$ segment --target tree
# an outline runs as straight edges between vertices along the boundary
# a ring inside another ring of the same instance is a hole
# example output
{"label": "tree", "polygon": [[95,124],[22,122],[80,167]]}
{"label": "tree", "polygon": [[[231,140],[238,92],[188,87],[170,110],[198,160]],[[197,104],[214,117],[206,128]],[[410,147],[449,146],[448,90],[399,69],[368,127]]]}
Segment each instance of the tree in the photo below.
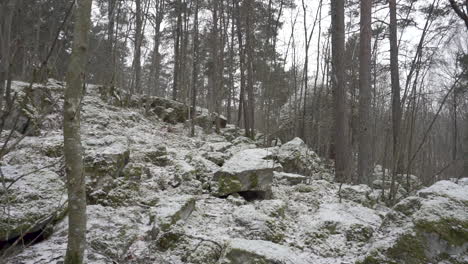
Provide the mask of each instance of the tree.
{"label": "tree", "polygon": [[392,143],[393,151],[393,158],[392,177],[390,195],[390,200],[392,200],[392,197],[395,192],[395,179],[399,164],[399,139],[401,116],[400,88],[400,84],[398,54],[398,46],[397,23],[397,13],[396,0],[389,0],[390,19],[390,23],[389,27],[390,31],[389,37],[390,45],[390,63],[391,79],[392,101],[392,133],[393,145]]}
{"label": "tree", "polygon": [[[5,0],[0,3],[0,13],[1,17],[0,26],[0,110],[3,109],[3,103],[5,96],[5,83],[7,80],[10,73],[11,53],[10,49],[11,43],[10,44],[11,36],[11,31],[13,16],[15,12],[15,8],[18,1],[14,0]],[[9,98],[8,94],[5,98]]]}
{"label": "tree", "polygon": [[371,40],[372,36],[371,21],[372,0],[361,0],[360,7],[361,12],[360,25],[360,39],[359,68],[359,130],[358,169],[358,183],[369,183],[372,171],[371,156],[372,148],[371,144],[370,117],[371,95],[371,77],[370,73],[371,69]]}
{"label": "tree", "polygon": [[348,125],[346,109],[346,90],[345,86],[344,57],[345,38],[344,25],[344,0],[335,0],[331,2],[332,22],[332,78],[334,102],[334,145],[335,167],[335,179],[339,182],[345,182],[349,179],[348,175],[349,171],[349,154],[348,131]]}
{"label": "tree", "polygon": [[195,121],[196,105],[198,74],[198,64],[199,36],[198,32],[199,22],[199,0],[195,0],[194,24],[193,33],[193,55],[192,80],[192,102],[191,111],[192,117],[191,115],[192,120],[191,125],[191,136],[194,137],[195,135]]}
{"label": "tree", "polygon": [[67,178],[69,217],[68,242],[65,260],[65,264],[78,264],[83,263],[84,256],[84,252],[86,245],[86,198],[85,179],[83,171],[82,150],[80,131],[80,110],[85,74],[85,67],[87,63],[88,39],[88,33],[90,26],[90,20],[92,0],[82,0],[77,2],[74,30],[74,37],[72,53],[67,75],[67,87],[65,92],[64,111],[63,129],[64,133],[64,145],[65,165]]}

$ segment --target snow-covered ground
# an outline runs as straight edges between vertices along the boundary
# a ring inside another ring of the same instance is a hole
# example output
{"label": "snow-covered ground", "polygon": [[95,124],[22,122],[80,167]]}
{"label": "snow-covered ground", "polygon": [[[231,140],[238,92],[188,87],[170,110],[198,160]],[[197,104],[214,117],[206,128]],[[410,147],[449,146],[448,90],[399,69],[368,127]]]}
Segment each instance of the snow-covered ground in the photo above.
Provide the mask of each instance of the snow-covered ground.
{"label": "snow-covered ground", "polygon": [[[113,100],[103,98],[99,87],[90,85],[83,100],[82,119],[82,132],[88,196],[88,246],[86,251],[88,263],[192,263],[196,264],[225,263],[321,263],[468,263],[468,178],[457,182],[442,181],[421,190],[400,194],[409,196],[390,208],[380,201],[381,190],[375,186],[384,185],[377,169],[374,189],[364,185],[340,185],[333,182],[333,173],[325,168],[324,163],[298,138],[279,147],[263,147],[261,139],[257,142],[241,136],[241,132],[230,125],[219,134],[205,134],[206,130],[197,126],[197,136],[192,138],[183,123],[163,122],[168,114],[160,109],[146,113],[143,108],[121,106]],[[61,109],[63,98],[63,84],[51,80],[47,87],[35,86],[37,100],[42,101],[45,93],[51,102],[46,107],[32,104],[30,113],[43,123],[33,136],[25,137],[17,147],[2,160],[1,169],[6,179],[1,187],[0,240],[10,242],[25,233],[44,231],[46,239],[21,249],[18,245],[7,253],[6,263],[61,263],[66,247],[67,234],[66,195],[62,154]],[[267,196],[244,195],[243,191],[267,191]],[[15,82],[14,89],[22,94],[26,84]],[[14,133],[11,142],[20,137],[21,133]],[[9,131],[1,134],[3,142]],[[137,97],[132,105],[139,105]],[[223,183],[223,193],[218,192]]]}

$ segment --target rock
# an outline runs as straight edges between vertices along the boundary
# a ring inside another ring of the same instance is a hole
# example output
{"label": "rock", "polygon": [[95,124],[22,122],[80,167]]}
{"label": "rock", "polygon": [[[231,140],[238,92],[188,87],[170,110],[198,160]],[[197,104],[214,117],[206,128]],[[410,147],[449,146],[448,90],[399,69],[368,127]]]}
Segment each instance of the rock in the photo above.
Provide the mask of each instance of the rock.
{"label": "rock", "polygon": [[[211,133],[213,129],[216,125],[216,122],[219,122],[220,129],[222,129],[226,128],[227,123],[227,119],[223,116],[216,113],[209,113],[207,109],[197,107],[197,115],[193,120],[194,123],[195,121],[195,125],[200,126],[207,133]],[[192,122],[192,120],[191,120],[187,122]]]}
{"label": "rock", "polygon": [[228,242],[227,246],[224,250],[221,258],[220,263],[225,264],[255,264],[259,263],[266,264],[300,264],[313,263],[311,260],[299,254],[287,247],[267,241],[257,240],[233,239]]}
{"label": "rock", "polygon": [[[66,188],[64,183],[57,174],[44,168],[32,174],[38,168],[31,166],[8,166],[2,166],[2,171],[6,181],[6,186],[12,186],[6,191],[3,187],[0,187],[0,204],[7,206],[8,210],[0,212],[0,243],[17,238],[22,235],[43,231],[64,217],[66,210],[64,203],[66,200]],[[46,231],[45,236],[49,235]]]}
{"label": "rock", "polygon": [[114,178],[119,177],[123,169],[129,161],[130,155],[128,140],[126,137],[113,137],[109,136],[95,141],[86,141],[86,148],[84,160],[85,174],[98,182],[99,186],[99,180],[107,176]]}
{"label": "rock", "polygon": [[225,196],[232,193],[248,191],[252,191],[269,192],[271,188],[271,184],[273,180],[273,171],[277,171],[282,169],[280,164],[271,159],[271,153],[266,149],[248,149],[240,152],[236,154],[223,165],[215,174],[213,180],[214,194],[218,196]]}
{"label": "rock", "polygon": [[344,199],[350,200],[368,207],[370,207],[375,203],[369,197],[370,193],[371,195],[372,190],[369,186],[362,184],[360,185],[343,185],[341,189],[341,197]]}
{"label": "rock", "polygon": [[151,222],[163,231],[167,231],[175,224],[179,221],[184,221],[190,216],[192,212],[195,208],[195,203],[196,201],[194,197],[189,195],[181,195],[176,197],[166,197],[165,199],[161,199],[161,203],[156,206],[155,208],[151,208]]}
{"label": "rock", "polygon": [[285,172],[292,173],[297,173],[303,175],[310,176],[314,174],[319,168],[319,159],[317,155],[311,150],[307,146],[300,138],[297,137],[292,140],[286,143],[279,147],[277,157],[279,161],[283,167]]}
{"label": "rock", "polygon": [[203,154],[203,157],[219,166],[222,166],[226,160],[230,158],[232,156],[228,153],[216,152],[208,152]]}
{"label": "rock", "polygon": [[290,185],[290,186],[299,184],[304,183],[306,182],[308,178],[304,176],[296,174],[281,172],[274,172],[274,178],[277,183],[280,184]]}
{"label": "rock", "polygon": [[240,207],[233,212],[234,219],[236,224],[241,228],[240,232],[243,238],[255,240],[262,240],[271,241],[277,243],[281,242],[284,238],[283,224],[280,219],[269,216],[261,212],[256,210],[254,206],[250,204],[248,204]]}
{"label": "rock", "polygon": [[412,196],[404,199],[394,206],[394,211],[387,214],[379,231],[374,237],[368,251],[359,263],[464,263],[468,261],[468,187],[448,181],[441,181],[418,192],[418,196]]}
{"label": "rock", "polygon": [[217,264],[218,261],[220,257],[222,250],[222,249],[219,245],[214,243],[210,241],[202,241],[197,246],[190,254],[188,258],[189,262],[195,264]]}
{"label": "rock", "polygon": [[163,145],[159,145],[158,147],[141,150],[139,151],[143,154],[142,160],[145,162],[151,163],[155,165],[163,167],[169,165],[171,161],[171,159],[167,151],[167,147]]}

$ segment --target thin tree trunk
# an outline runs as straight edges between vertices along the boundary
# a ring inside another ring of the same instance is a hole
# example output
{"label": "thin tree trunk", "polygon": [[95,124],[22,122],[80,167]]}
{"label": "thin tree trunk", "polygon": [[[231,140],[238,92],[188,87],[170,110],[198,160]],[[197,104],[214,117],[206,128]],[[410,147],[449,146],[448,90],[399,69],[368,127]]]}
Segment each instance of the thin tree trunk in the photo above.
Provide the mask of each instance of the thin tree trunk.
{"label": "thin tree trunk", "polygon": [[174,62],[173,81],[172,98],[173,100],[177,100],[179,86],[179,82],[180,60],[180,43],[182,31],[182,4],[180,0],[178,0],[176,3],[177,22],[177,26],[175,34],[174,55]]}
{"label": "thin tree trunk", "polygon": [[134,63],[135,79],[134,92],[139,93],[141,92],[141,46],[143,34],[142,29],[143,20],[142,19],[142,15],[141,0],[136,0],[136,17],[135,40],[135,48]]}
{"label": "thin tree trunk", "polygon": [[192,120],[191,125],[191,136],[194,137],[195,135],[195,122],[194,122],[196,114],[197,87],[198,75],[198,55],[199,43],[198,28],[198,24],[199,0],[195,0],[194,24],[193,35],[193,57],[192,88],[192,107],[191,111],[192,117],[191,115]]}
{"label": "thin tree trunk", "polygon": [[65,92],[64,113],[63,127],[64,133],[64,145],[65,165],[67,177],[69,216],[68,242],[65,260],[65,264],[79,264],[83,263],[86,244],[86,196],[85,179],[83,169],[81,137],[80,134],[80,110],[85,74],[85,69],[87,62],[88,40],[88,33],[90,26],[90,20],[92,0],[80,0],[77,4],[74,33],[74,37],[72,53],[67,76],[67,87]]}

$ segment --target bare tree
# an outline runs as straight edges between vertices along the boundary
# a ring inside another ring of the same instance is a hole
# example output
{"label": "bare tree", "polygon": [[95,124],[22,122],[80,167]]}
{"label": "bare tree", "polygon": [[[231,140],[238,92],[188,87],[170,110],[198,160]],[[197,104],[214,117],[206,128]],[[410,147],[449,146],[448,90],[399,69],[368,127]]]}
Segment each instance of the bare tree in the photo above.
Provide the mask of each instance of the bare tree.
{"label": "bare tree", "polygon": [[335,178],[337,182],[345,182],[349,180],[349,153],[348,130],[348,126],[346,104],[346,94],[344,65],[345,35],[344,29],[345,25],[344,20],[344,0],[334,0],[331,5],[332,19],[332,78],[334,102],[334,134]]}
{"label": "bare tree", "polygon": [[82,0],[77,2],[77,6],[74,29],[74,37],[72,53],[67,76],[67,87],[65,92],[64,113],[63,127],[64,135],[64,145],[65,165],[67,178],[69,213],[68,246],[65,258],[65,264],[79,264],[83,263],[85,247],[86,247],[86,196],[85,179],[83,169],[81,137],[80,134],[80,108],[82,97],[85,74],[85,67],[87,63],[88,39],[88,33],[90,26],[90,20],[92,0]]}
{"label": "bare tree", "polygon": [[400,86],[399,68],[398,55],[398,47],[397,24],[397,11],[396,0],[389,0],[390,20],[390,32],[389,36],[390,44],[390,64],[391,76],[392,98],[392,123],[393,155],[393,172],[391,184],[390,199],[391,200],[393,195],[395,192],[395,182],[396,174],[398,169],[399,161],[399,137],[401,118]]}
{"label": "bare tree", "polygon": [[371,69],[371,40],[372,36],[371,21],[372,0],[362,0],[360,4],[361,15],[360,22],[360,45],[359,68],[359,128],[358,167],[358,183],[369,183],[372,170],[371,157],[372,147],[370,138],[371,138],[370,110],[371,104],[371,77],[370,73]]}

